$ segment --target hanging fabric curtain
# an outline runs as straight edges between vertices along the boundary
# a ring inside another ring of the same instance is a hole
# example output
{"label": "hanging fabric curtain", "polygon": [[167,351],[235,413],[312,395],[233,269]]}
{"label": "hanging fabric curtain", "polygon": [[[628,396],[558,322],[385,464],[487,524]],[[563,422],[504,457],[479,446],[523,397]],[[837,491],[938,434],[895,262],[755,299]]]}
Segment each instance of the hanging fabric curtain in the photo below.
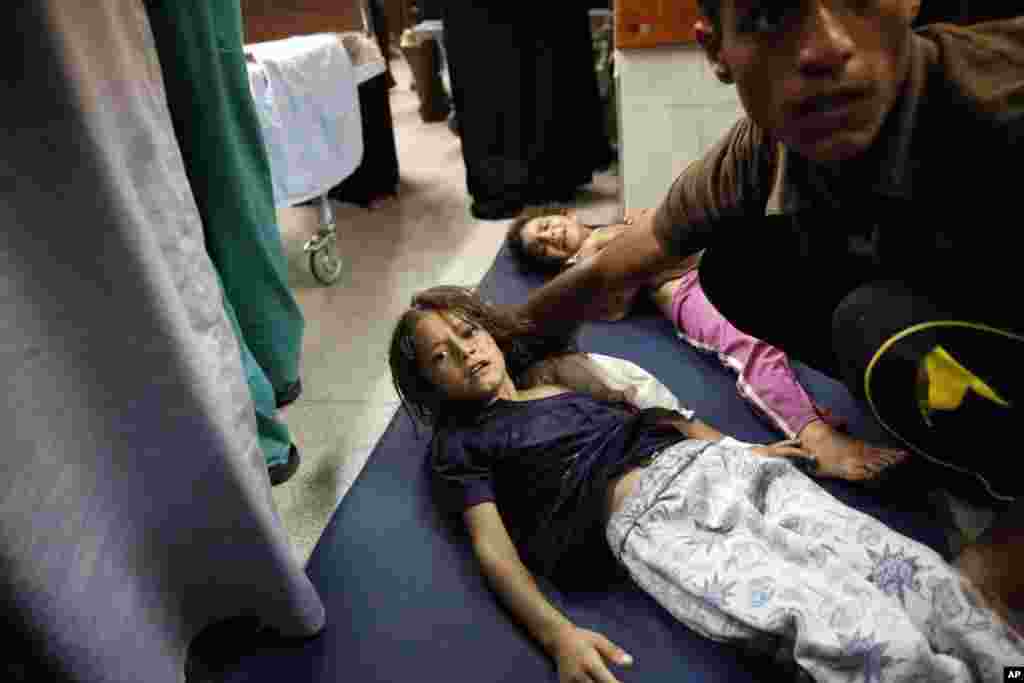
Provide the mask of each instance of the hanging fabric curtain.
{"label": "hanging fabric curtain", "polygon": [[0,461],[0,608],[4,609],[8,667],[49,669],[44,681],[181,683],[188,643],[205,625],[239,615],[254,617],[287,637],[317,634],[326,620],[321,600],[293,556],[273,503],[241,357],[175,136],[147,14],[140,0],[75,3],[44,1],[12,4],[0,26],[4,46],[15,57],[0,61],[0,120],[0,376],[5,380],[8,406],[0,415],[7,446]]}

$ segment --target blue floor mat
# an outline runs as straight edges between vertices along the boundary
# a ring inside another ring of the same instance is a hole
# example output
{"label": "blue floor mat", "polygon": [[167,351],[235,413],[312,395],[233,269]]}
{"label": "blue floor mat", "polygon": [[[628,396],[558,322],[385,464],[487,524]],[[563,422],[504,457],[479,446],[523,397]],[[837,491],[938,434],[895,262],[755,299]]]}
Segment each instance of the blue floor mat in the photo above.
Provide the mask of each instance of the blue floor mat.
{"label": "blue floor mat", "polygon": [[[429,481],[424,464],[429,432],[416,429],[400,409],[331,520],[312,555],[307,571],[327,607],[328,623],[323,634],[299,644],[267,644],[243,658],[225,679],[232,682],[275,682],[279,681],[381,683],[427,679],[478,683],[558,681],[552,663],[501,608],[485,584],[461,532],[441,518],[431,501]],[[548,587],[551,600],[580,626],[601,632],[633,654],[637,663],[618,674],[623,682],[765,681],[779,673],[769,661],[740,655],[735,648],[710,641],[690,632],[632,584],[624,582],[599,593],[563,593]],[[736,393],[733,375],[677,340],[670,324],[652,309],[618,323],[585,325],[580,337],[581,349],[629,359],[654,374],[705,421],[742,440],[770,442],[781,438],[758,419]],[[875,493],[843,482],[826,481],[822,484],[840,500],[884,521],[889,526],[946,554],[945,538],[923,493],[899,485]],[[797,372],[816,401],[846,418],[853,434],[884,443],[884,435],[841,385],[798,365]],[[497,303],[521,302],[540,280],[521,273],[504,247],[480,288],[486,298]]]}

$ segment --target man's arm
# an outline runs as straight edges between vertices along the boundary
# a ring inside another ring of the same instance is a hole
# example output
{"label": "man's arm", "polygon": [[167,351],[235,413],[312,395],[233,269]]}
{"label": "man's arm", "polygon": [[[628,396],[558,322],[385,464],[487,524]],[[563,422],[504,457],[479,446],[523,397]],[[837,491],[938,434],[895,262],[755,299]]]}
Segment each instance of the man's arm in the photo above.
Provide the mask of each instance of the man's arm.
{"label": "man's arm", "polygon": [[631,229],[626,230],[592,258],[566,271],[533,293],[525,305],[515,307],[517,315],[534,320],[540,328],[569,332],[585,320],[601,317],[601,303],[610,293],[647,286],[667,270],[681,266],[683,261],[711,244],[712,222],[731,217],[763,214],[775,175],[776,145],[763,131],[744,116],[700,159],[692,163],[675,181],[658,209],[638,216]]}

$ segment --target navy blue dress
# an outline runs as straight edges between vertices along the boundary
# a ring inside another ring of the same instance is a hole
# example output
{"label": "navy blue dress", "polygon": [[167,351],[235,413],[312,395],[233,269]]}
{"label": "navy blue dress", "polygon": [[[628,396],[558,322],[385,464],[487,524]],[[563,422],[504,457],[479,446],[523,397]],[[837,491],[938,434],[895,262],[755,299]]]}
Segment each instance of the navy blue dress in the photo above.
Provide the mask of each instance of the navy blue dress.
{"label": "navy blue dress", "polygon": [[443,505],[456,512],[484,502],[494,501],[526,564],[533,570],[553,578],[569,574],[577,576],[581,565],[591,574],[595,563],[611,560],[604,537],[606,491],[609,482],[648,457],[686,437],[673,426],[657,422],[667,411],[657,409],[638,411],[626,406],[603,403],[585,394],[570,392],[537,400],[517,402],[499,399],[482,411],[436,430],[430,456],[432,469],[442,485]]}

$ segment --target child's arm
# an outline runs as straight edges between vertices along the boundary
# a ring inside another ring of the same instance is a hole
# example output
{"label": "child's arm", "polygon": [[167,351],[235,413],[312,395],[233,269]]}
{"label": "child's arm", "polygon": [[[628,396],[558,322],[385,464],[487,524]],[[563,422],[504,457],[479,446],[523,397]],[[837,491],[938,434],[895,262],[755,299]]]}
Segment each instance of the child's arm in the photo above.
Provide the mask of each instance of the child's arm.
{"label": "child's arm", "polygon": [[618,682],[606,667],[605,660],[628,666],[632,660],[625,652],[598,633],[577,627],[552,605],[539,589],[531,573],[523,564],[494,503],[485,502],[466,509],[464,516],[472,541],[473,548],[486,578],[503,603],[526,628],[531,635],[555,661],[560,681],[593,680]]}
{"label": "child's arm", "polygon": [[803,449],[799,440],[787,440],[768,445],[742,442],[730,436],[726,436],[716,429],[697,419],[689,419],[677,414],[665,419],[688,437],[694,439],[719,442],[723,445],[746,448],[755,453],[764,457],[782,457],[787,458],[801,469],[809,474],[815,473],[817,462],[815,457]]}
{"label": "child's arm", "polygon": [[[674,426],[688,438],[710,441],[719,441],[729,438],[734,445],[750,448],[753,452],[766,457],[788,457],[810,474],[816,470],[816,459],[801,447],[800,441],[788,440],[769,445],[743,443],[726,436],[710,425],[692,417],[692,412],[683,408],[667,389],[646,372],[635,366],[636,372],[630,373],[620,366],[625,362],[604,356],[604,364],[599,364],[587,353],[573,353],[545,359],[529,369],[524,377],[523,388],[553,384],[591,395],[599,400],[615,403],[629,403],[638,407],[661,407],[664,411],[664,421]],[[638,401],[638,382],[642,383],[645,376],[663,388],[663,397],[672,401],[658,401],[656,406],[642,404],[647,401]]]}
{"label": "child's arm", "polygon": [[523,378],[524,389],[546,385],[559,385],[581,393],[585,393],[599,400],[612,403],[631,403],[628,389],[624,391],[613,388],[599,369],[595,367],[585,353],[574,353],[550,357],[533,365],[525,374]]}
{"label": "child's arm", "polygon": [[673,423],[683,434],[692,439],[711,441],[718,441],[724,438],[723,434],[711,426],[696,418],[688,420],[681,416],[673,419]]}

